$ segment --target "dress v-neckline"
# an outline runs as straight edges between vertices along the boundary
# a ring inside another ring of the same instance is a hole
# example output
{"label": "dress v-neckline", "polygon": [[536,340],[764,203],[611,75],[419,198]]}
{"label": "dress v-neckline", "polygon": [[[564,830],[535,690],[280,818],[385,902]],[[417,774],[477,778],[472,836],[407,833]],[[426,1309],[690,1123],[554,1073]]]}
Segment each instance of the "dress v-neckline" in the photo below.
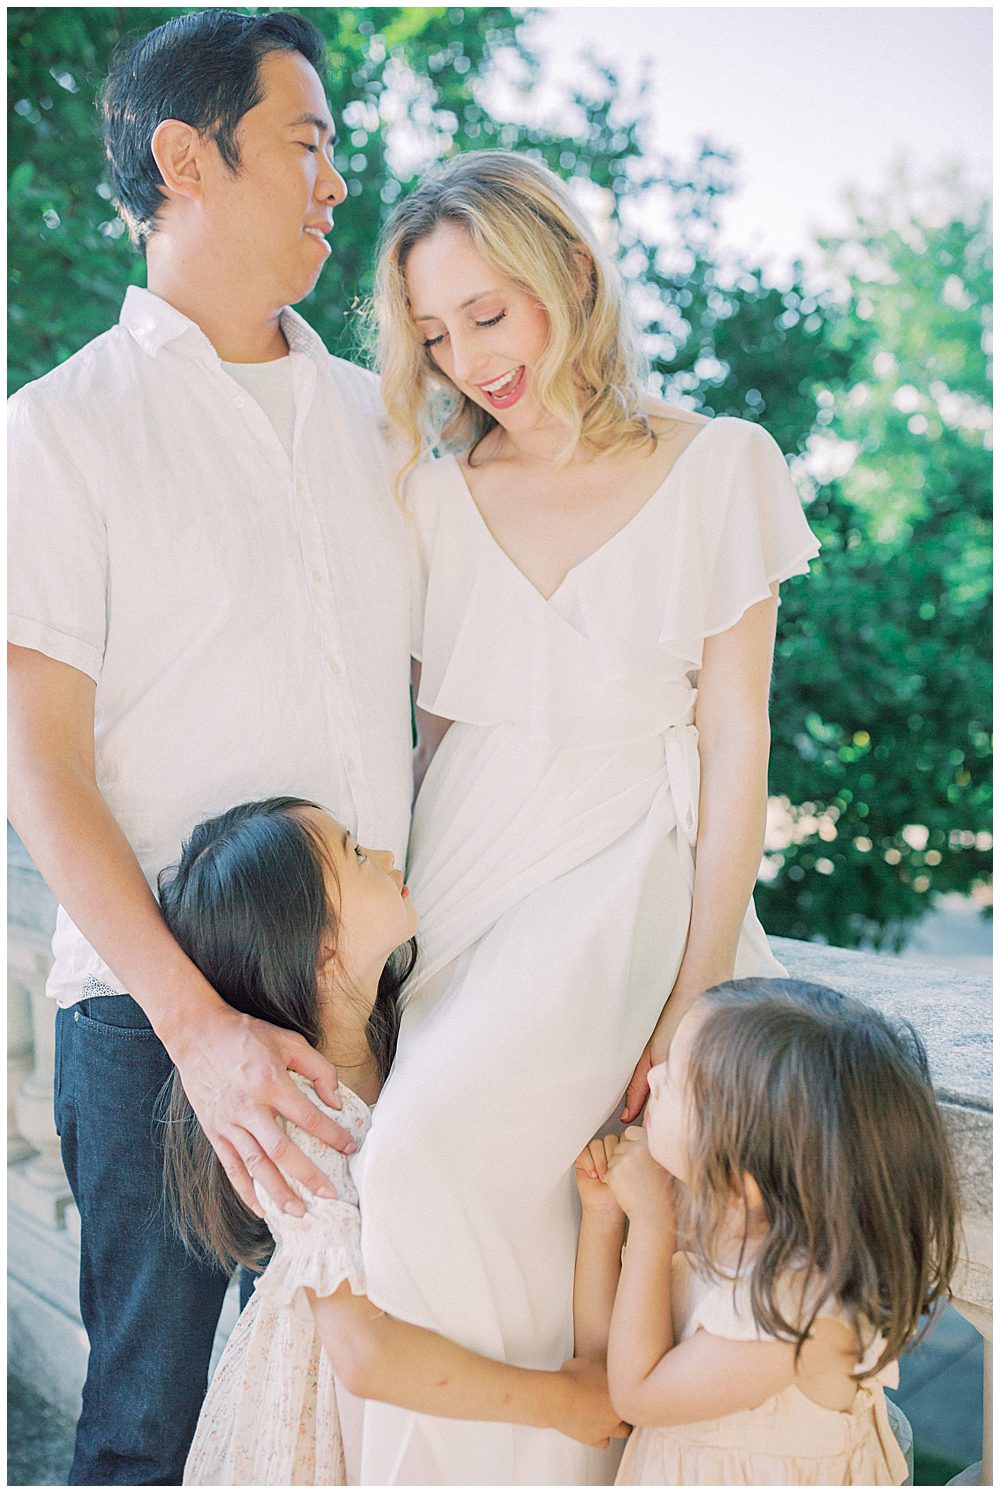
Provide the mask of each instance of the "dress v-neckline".
{"label": "dress v-neckline", "polygon": [[575,574],[588,565],[612,546],[643,517],[669,485],[691,450],[699,444],[702,436],[718,422],[713,419],[706,423],[682,450],[665,476],[637,511],[596,548],[569,568],[553,591],[546,596],[512,558],[495,537],[480,509],[463,473],[459,459],[454,456],[450,457],[465,497],[493,549],[544,605],[551,604]]}

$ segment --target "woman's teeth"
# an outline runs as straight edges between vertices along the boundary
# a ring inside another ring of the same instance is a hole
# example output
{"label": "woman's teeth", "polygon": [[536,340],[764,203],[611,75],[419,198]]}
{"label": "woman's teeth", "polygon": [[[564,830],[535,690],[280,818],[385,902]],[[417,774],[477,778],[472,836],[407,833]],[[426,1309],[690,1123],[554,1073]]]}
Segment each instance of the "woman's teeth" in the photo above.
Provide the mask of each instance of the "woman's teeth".
{"label": "woman's teeth", "polygon": [[522,370],[518,367],[493,382],[480,386],[485,393],[495,396],[501,395],[509,390],[513,385]]}

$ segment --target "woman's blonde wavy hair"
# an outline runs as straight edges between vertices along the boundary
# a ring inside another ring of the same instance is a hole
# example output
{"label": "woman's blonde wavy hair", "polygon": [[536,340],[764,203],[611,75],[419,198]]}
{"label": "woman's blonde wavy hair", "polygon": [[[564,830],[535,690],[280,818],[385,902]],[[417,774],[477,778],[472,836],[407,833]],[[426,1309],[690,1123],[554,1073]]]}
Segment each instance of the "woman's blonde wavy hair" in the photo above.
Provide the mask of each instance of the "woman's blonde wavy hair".
{"label": "woman's blonde wavy hair", "polygon": [[626,307],[622,282],[558,177],[544,165],[511,151],[479,151],[460,154],[434,171],[393,211],[381,235],[369,324],[389,419],[410,443],[403,476],[428,447],[472,453],[497,422],[490,414],[458,390],[438,368],[411,318],[405,270],[411,249],[444,222],[463,227],[485,261],[540,302],[549,320],[549,340],[534,370],[536,393],[544,408],[567,429],[567,443],[558,460],[567,461],[578,443],[595,452],[613,452],[656,441],[641,403],[646,366]]}

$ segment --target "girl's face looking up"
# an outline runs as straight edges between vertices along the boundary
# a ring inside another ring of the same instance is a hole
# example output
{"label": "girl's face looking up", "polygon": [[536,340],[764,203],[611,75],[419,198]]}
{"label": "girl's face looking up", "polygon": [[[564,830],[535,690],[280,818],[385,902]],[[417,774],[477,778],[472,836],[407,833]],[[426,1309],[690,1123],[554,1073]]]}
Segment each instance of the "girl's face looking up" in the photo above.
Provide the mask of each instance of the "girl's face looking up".
{"label": "girl's face looking up", "polygon": [[419,922],[401,871],[395,867],[393,853],[362,847],[348,829],[323,811],[305,809],[298,811],[322,841],[328,901],[336,920],[336,963],[352,984],[365,987],[376,981],[391,953],[414,936]]}
{"label": "girl's face looking up", "polygon": [[681,1181],[687,1183],[690,1177],[690,1143],[694,1121],[689,1101],[688,1072],[691,1047],[705,1016],[698,1003],[679,1022],[665,1062],[651,1069],[649,1076],[650,1094],[644,1120],[650,1153],[657,1162]]}
{"label": "girl's face looking up", "polygon": [[550,321],[537,299],[483,260],[466,230],[454,222],[443,222],[411,249],[406,264],[406,281],[411,314],[419,335],[440,370],[460,391],[491,414],[500,425],[514,430],[534,427],[543,412],[532,390],[532,372],[547,343]]}

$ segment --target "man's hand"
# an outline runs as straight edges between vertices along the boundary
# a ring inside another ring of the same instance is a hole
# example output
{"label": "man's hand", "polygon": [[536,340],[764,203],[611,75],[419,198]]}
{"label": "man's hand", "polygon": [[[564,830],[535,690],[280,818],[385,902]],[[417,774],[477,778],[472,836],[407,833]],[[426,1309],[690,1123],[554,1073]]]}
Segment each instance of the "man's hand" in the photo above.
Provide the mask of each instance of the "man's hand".
{"label": "man's hand", "polygon": [[188,1099],[236,1192],[252,1213],[263,1216],[253,1185],[258,1184],[286,1213],[302,1217],[307,1210],[282,1176],[282,1170],[319,1197],[336,1197],[330,1181],[295,1145],[278,1122],[279,1116],[346,1155],[357,1149],[351,1134],[320,1111],[290,1080],[289,1068],[313,1082],[320,1098],[331,1107],[340,1108],[336,1070],[300,1036],[222,1006],[198,1020],[197,1030],[172,1043],[170,1051]]}
{"label": "man's hand", "polygon": [[559,1374],[569,1380],[566,1411],[555,1428],[571,1438],[589,1446],[603,1448],[607,1446],[612,1438],[626,1438],[631,1428],[623,1422],[612,1407],[608,1391],[606,1366],[602,1362],[595,1359],[576,1358],[566,1361]]}

